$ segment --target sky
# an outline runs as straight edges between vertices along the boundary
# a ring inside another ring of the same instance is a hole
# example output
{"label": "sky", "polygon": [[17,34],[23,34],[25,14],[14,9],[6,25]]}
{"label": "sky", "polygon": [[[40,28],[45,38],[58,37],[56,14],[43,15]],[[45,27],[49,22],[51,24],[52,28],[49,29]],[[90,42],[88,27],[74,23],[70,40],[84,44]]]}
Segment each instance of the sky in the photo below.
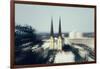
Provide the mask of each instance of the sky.
{"label": "sky", "polygon": [[49,33],[50,31],[51,21],[51,17],[53,18],[53,22],[54,32],[58,33],[56,32],[58,32],[59,22],[59,17],[61,18],[61,22],[62,30],[63,33],[75,31],[76,32],[94,32],[94,8],[85,8],[73,7],[69,7],[53,6],[41,5],[37,5],[21,4],[15,4],[15,24],[27,25],[31,25],[34,29],[36,29],[37,32],[45,32]]}

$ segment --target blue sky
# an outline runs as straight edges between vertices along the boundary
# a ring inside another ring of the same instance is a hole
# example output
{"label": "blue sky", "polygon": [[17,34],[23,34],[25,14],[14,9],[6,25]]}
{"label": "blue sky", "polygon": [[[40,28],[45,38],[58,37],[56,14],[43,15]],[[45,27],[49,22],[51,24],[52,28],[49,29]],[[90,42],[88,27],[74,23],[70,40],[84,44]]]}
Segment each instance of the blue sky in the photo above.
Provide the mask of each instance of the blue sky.
{"label": "blue sky", "polygon": [[58,32],[59,22],[59,15],[61,18],[62,32],[69,32],[73,31],[82,32],[94,32],[94,8],[86,8],[72,7],[68,7],[52,6],[37,5],[21,4],[15,4],[15,23],[18,24],[24,25],[28,24],[26,25],[31,25],[32,27],[36,29],[37,32],[50,32],[51,21],[51,17],[53,17],[54,32]]}

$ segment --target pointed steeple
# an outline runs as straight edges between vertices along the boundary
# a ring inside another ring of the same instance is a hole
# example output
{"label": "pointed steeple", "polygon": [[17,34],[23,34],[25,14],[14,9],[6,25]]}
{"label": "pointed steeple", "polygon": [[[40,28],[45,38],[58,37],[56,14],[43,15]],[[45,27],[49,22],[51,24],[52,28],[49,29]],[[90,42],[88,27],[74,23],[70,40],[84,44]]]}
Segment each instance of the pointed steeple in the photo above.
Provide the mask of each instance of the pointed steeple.
{"label": "pointed steeple", "polygon": [[61,18],[59,16],[59,26],[58,39],[58,45],[57,49],[60,50],[62,50],[63,42],[62,37],[61,24]]}
{"label": "pointed steeple", "polygon": [[51,24],[50,37],[50,49],[54,49],[54,37],[53,24],[53,18],[51,18]]}
{"label": "pointed steeple", "polygon": [[53,25],[53,18],[51,18],[51,27],[50,36],[54,37],[52,36],[54,36]]}
{"label": "pointed steeple", "polygon": [[62,37],[61,26],[61,18],[59,16],[59,31],[58,36]]}

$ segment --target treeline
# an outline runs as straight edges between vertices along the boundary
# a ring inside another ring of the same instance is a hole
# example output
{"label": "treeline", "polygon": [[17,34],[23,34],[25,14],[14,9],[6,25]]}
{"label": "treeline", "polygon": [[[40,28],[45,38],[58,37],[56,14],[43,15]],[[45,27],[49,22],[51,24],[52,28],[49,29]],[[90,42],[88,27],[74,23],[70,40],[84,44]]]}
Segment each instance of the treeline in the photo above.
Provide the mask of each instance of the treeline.
{"label": "treeline", "polygon": [[22,61],[28,59],[26,60],[30,60],[30,57],[34,56],[32,54],[32,47],[36,45],[37,44],[41,44],[38,46],[41,46],[42,42],[42,41],[38,35],[37,33],[36,35],[36,30],[32,28],[33,27],[26,25],[27,26],[17,25],[15,27],[15,54],[16,58],[15,62],[16,64],[20,64],[27,63],[27,61],[25,62]]}

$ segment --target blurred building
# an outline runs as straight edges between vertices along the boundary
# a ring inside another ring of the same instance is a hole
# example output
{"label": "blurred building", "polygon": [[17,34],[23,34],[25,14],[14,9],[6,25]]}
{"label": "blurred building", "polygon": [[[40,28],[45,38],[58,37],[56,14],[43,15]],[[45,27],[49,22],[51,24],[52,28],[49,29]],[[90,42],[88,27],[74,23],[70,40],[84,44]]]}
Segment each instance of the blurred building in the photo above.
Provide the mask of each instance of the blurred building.
{"label": "blurred building", "polygon": [[83,33],[79,32],[77,32],[73,31],[69,33],[69,38],[83,38]]}

